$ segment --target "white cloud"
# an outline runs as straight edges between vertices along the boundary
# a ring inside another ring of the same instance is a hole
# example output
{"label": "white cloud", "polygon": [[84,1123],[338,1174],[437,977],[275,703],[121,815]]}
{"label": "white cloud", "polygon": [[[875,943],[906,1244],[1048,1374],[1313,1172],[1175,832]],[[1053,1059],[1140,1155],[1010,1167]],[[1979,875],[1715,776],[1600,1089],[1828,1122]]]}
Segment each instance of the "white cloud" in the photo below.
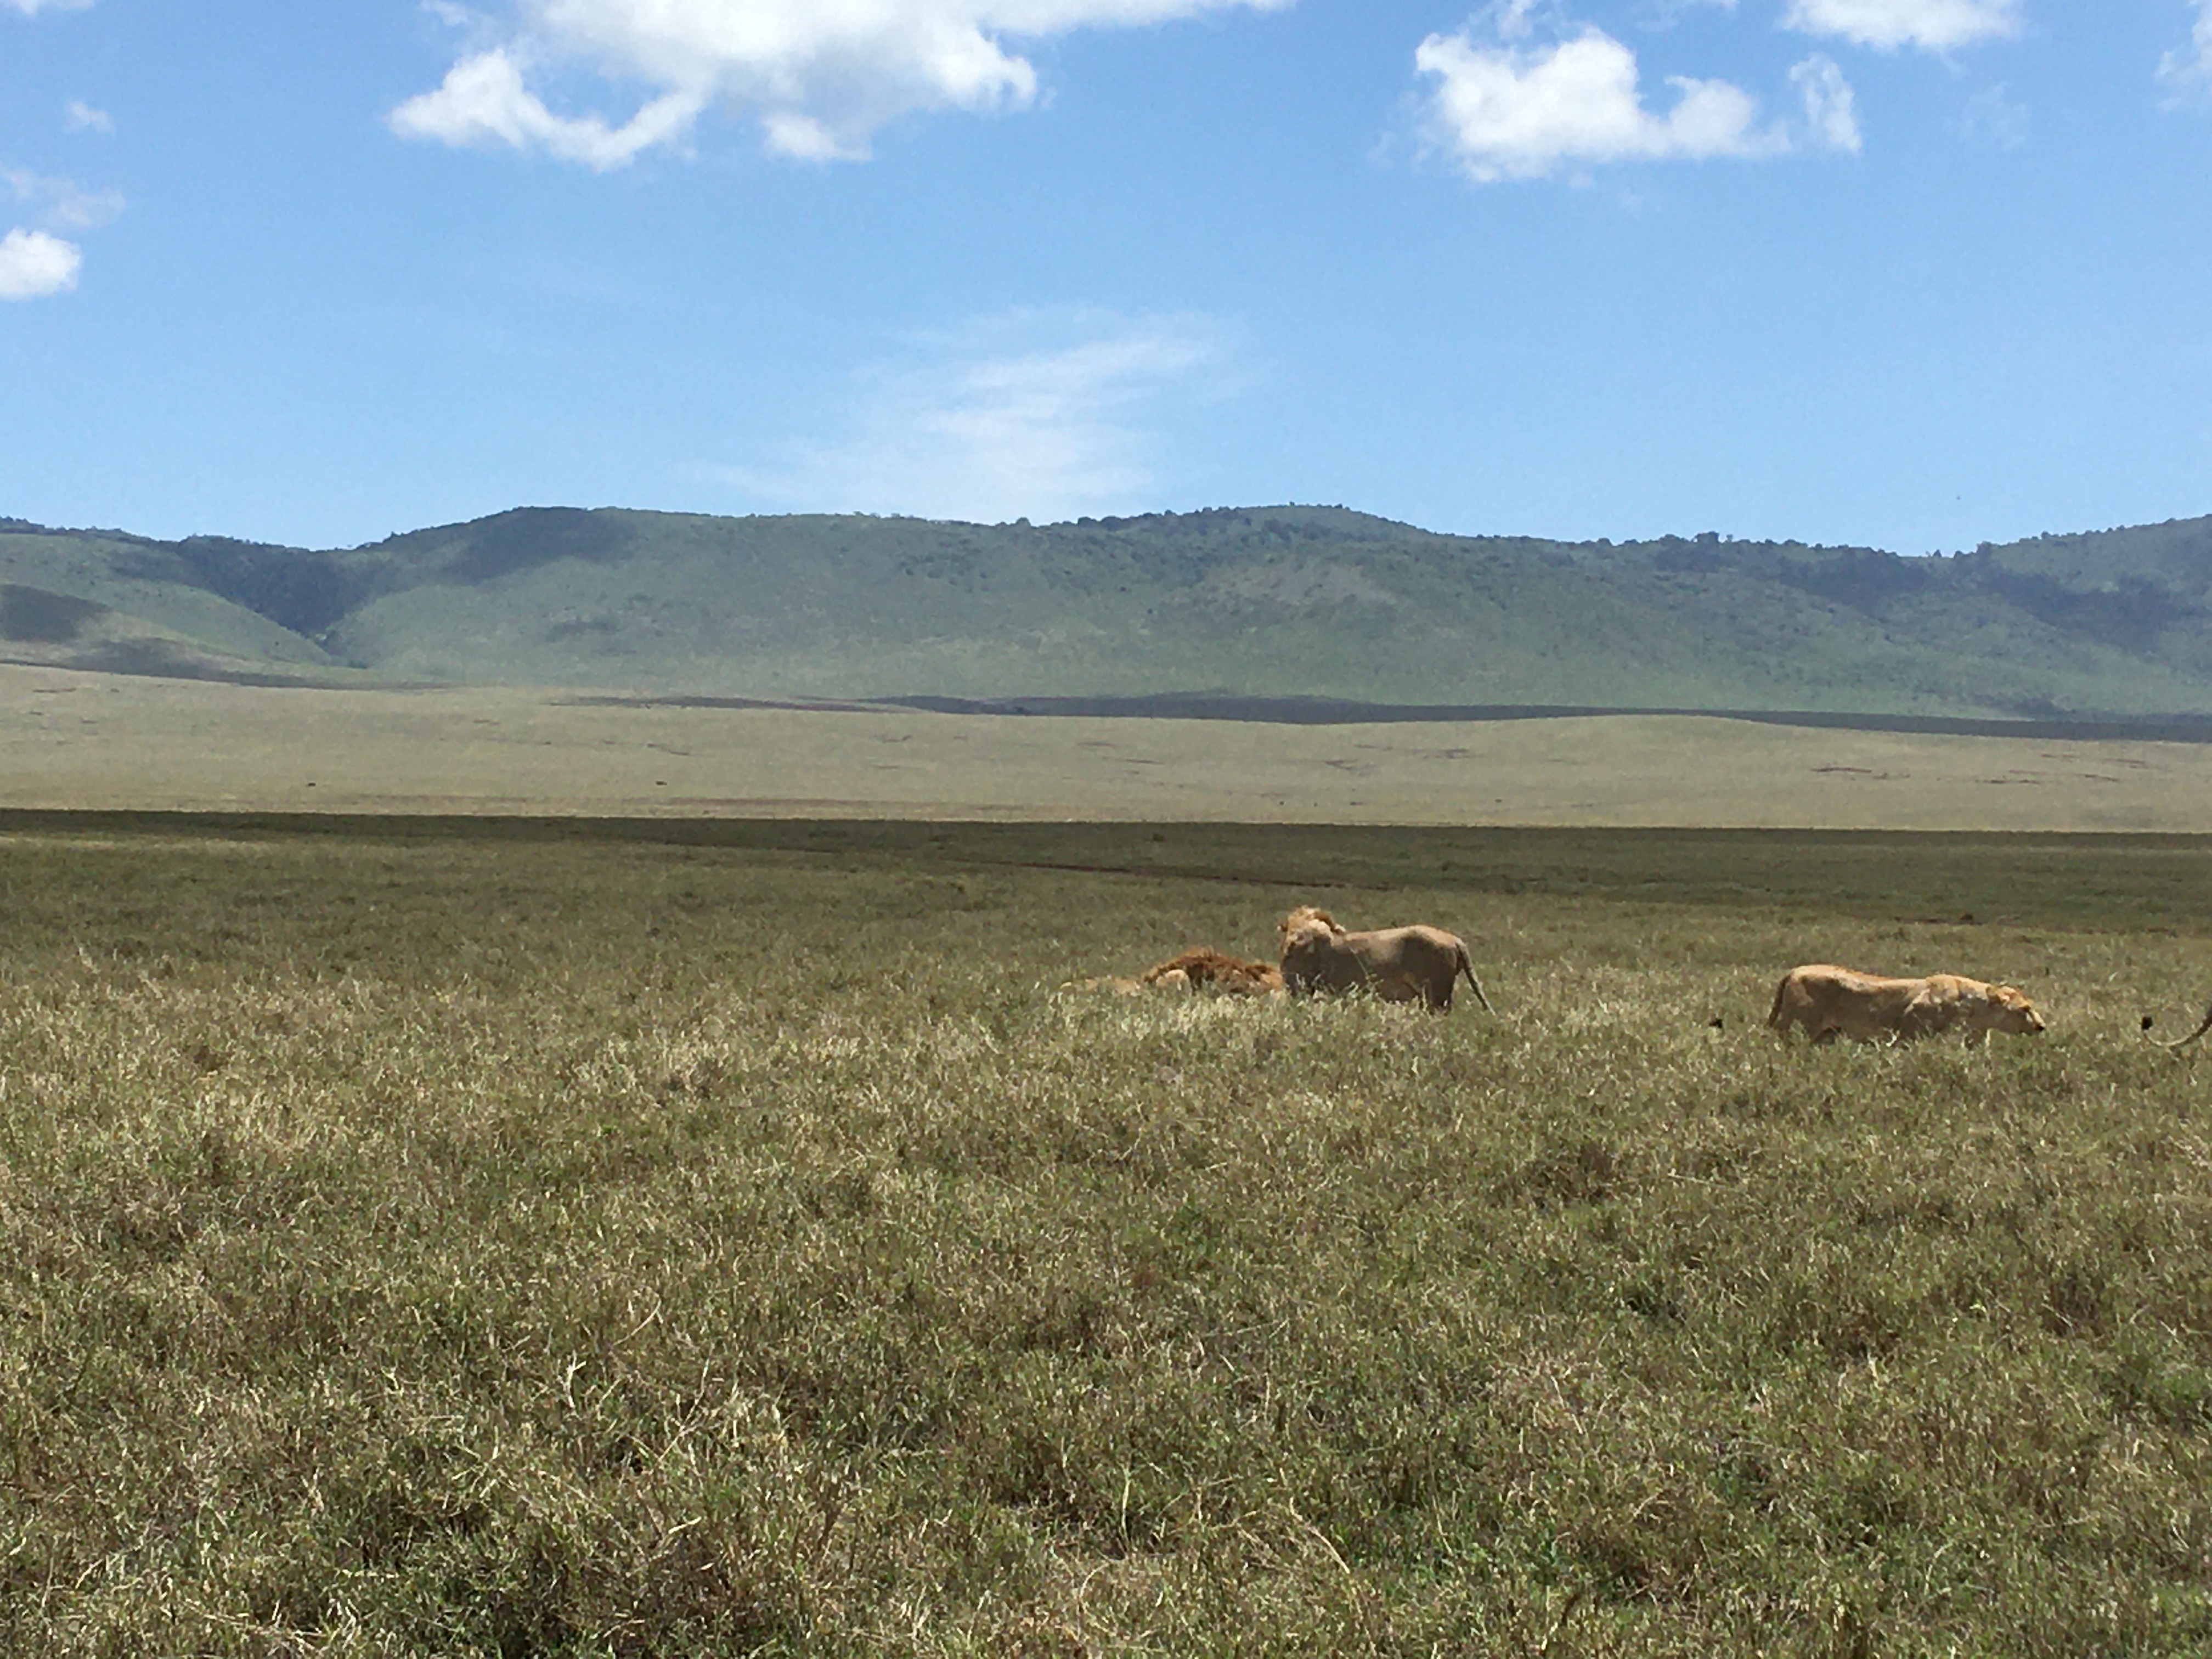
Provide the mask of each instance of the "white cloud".
{"label": "white cloud", "polygon": [[0,3],[9,4],[26,15],[34,15],[42,9],[62,10],[80,9],[91,3],[91,0],[0,0]]}
{"label": "white cloud", "polygon": [[0,301],[21,301],[66,292],[75,288],[82,262],[82,252],[75,245],[46,233],[18,227],[0,236]]}
{"label": "white cloud", "polygon": [[2212,0],[2196,0],[2197,13],[2189,51],[2163,53],[2157,72],[2160,82],[2170,88],[2177,103],[2212,94]]}
{"label": "white cloud", "polygon": [[1540,178],[1617,161],[1773,156],[1802,146],[1855,151],[1860,146],[1852,92],[1838,68],[1826,58],[1810,58],[1791,71],[1806,112],[1803,132],[1759,124],[1758,100],[1726,81],[1669,77],[1675,100],[1663,114],[1645,108],[1635,53],[1594,26],[1548,46],[1525,46],[1531,0],[1510,0],[1488,19],[1498,43],[1477,41],[1473,28],[1455,35],[1431,35],[1416,52],[1416,70],[1436,80],[1425,107],[1432,140],[1478,182]]}
{"label": "white cloud", "polygon": [[1757,105],[1748,95],[1728,82],[1677,80],[1678,102],[1664,118],[1644,108],[1634,52],[1604,33],[1593,28],[1549,48],[1480,46],[1467,34],[1429,36],[1416,51],[1417,72],[1437,79],[1429,106],[1433,129],[1444,146],[1478,181],[1547,176],[1566,166],[1630,159],[1746,155],[1762,147],[1753,128]]}
{"label": "white cloud", "polygon": [[[495,142],[604,168],[620,167],[652,146],[680,143],[701,112],[718,101],[753,113],[772,152],[807,160],[861,159],[881,126],[905,114],[950,108],[979,112],[1026,106],[1037,96],[1036,69],[1006,43],[1047,39],[1079,28],[1143,25],[1232,9],[1273,9],[1291,0],[517,0],[520,15],[512,36],[465,55],[438,88],[403,103],[391,118],[400,134],[453,143]],[[628,121],[555,114],[530,82],[568,64],[648,89],[643,106]]]}
{"label": "white cloud", "polygon": [[2021,0],[1791,0],[1784,25],[1810,33],[1838,37],[1857,45],[1889,50],[1909,46],[1932,52],[1942,52],[2018,33]]}
{"label": "white cloud", "polygon": [[115,128],[112,116],[106,112],[78,100],[70,100],[64,108],[64,123],[68,130],[74,131],[91,130],[111,134]]}
{"label": "white cloud", "polygon": [[[83,257],[78,246],[45,229],[18,226],[0,238],[0,300],[24,300],[70,291],[76,287]],[[70,180],[45,177],[25,169],[0,168],[0,195],[37,210],[37,216],[45,225],[72,230],[94,228],[110,221],[123,210],[123,198],[114,191],[87,192]]]}
{"label": "white cloud", "polygon": [[720,468],[718,476],[778,506],[991,521],[1025,516],[1039,522],[1148,506],[1158,488],[1156,423],[1170,401],[1193,392],[1193,378],[1220,358],[1213,328],[1198,318],[1126,319],[1090,313],[1019,313],[919,343],[909,356],[871,373],[849,435],[837,443],[799,447],[781,468]]}
{"label": "white cloud", "polygon": [[408,100],[392,112],[391,125],[403,137],[434,139],[457,145],[489,140],[524,149],[535,149],[602,172],[625,166],[641,149],[678,137],[703,107],[704,95],[695,91],[674,91],[650,101],[621,127],[611,127],[599,116],[557,117],[526,88],[520,65],[502,49],[465,58],[451,70],[438,90]]}

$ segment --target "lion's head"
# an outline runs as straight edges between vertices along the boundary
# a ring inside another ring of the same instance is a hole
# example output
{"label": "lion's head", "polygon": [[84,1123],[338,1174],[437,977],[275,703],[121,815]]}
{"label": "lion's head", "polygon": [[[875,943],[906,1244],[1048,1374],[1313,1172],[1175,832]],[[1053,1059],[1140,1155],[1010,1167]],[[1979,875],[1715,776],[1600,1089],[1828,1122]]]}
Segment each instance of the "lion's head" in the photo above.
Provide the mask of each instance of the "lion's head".
{"label": "lion's head", "polygon": [[2025,994],[2011,985],[1990,986],[1979,1023],[1985,1023],[1990,1030],[2010,1034],[2039,1034],[2046,1030],[2046,1022]]}
{"label": "lion's head", "polygon": [[1313,906],[1302,905],[1291,911],[1278,926],[1279,937],[1286,947],[1295,936],[1310,933],[1340,933],[1344,931],[1330,913]]}

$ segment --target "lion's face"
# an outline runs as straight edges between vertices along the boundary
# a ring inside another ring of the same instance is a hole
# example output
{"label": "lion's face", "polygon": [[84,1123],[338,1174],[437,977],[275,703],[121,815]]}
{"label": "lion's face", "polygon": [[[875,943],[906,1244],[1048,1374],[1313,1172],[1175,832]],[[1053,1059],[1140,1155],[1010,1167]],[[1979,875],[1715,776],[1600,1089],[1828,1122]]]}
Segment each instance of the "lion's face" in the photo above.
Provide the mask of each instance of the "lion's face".
{"label": "lion's face", "polygon": [[2008,984],[1991,987],[1985,1008],[1985,1017],[1991,1030],[2010,1034],[2039,1034],[2046,1030],[2046,1023],[2025,994]]}
{"label": "lion's face", "polygon": [[1279,925],[1279,937],[1286,949],[1297,936],[1316,933],[1328,933],[1342,931],[1330,913],[1312,906],[1300,906],[1290,912]]}
{"label": "lion's face", "polygon": [[2037,1012],[2027,993],[2014,984],[1993,984],[1980,1002],[1980,1009],[1975,1009],[1975,1024],[1993,1030],[2005,1030],[2016,1037],[2030,1037],[2044,1028],[2044,1016]]}

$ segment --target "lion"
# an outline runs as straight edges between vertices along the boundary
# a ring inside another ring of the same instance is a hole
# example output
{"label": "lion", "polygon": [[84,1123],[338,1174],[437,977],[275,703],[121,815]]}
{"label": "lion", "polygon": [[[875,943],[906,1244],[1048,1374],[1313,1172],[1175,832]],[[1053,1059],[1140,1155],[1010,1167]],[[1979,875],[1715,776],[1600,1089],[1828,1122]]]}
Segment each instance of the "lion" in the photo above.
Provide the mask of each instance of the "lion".
{"label": "lion", "polygon": [[1839,1033],[1860,1041],[1907,1041],[1964,1027],[1969,1046],[1983,1046],[1991,1030],[2016,1034],[2039,1034],[2046,1029],[2045,1021],[2024,994],[2011,985],[1993,985],[1954,975],[1939,974],[1919,978],[1897,978],[1865,974],[1830,963],[1801,965],[1785,975],[1777,989],[1767,1024],[1785,1036],[1793,1024],[1802,1025],[1814,1043],[1832,1041]]}
{"label": "lion", "polygon": [[1261,995],[1283,989],[1283,977],[1276,967],[1264,962],[1237,957],[1206,947],[1193,947],[1144,971],[1139,977],[1143,983],[1159,985],[1176,984],[1192,988],[1209,987],[1233,995]]}
{"label": "lion", "polygon": [[1116,976],[1069,981],[1058,988],[1064,992],[1105,991],[1115,995],[1133,996],[1154,989],[1187,991],[1210,988],[1228,995],[1256,996],[1281,992],[1284,983],[1279,969],[1267,963],[1240,958],[1206,947],[1194,947],[1146,969],[1133,979]]}
{"label": "lion", "polygon": [[1449,1012],[1458,977],[1463,974],[1485,1012],[1495,1013],[1474,973],[1468,948],[1458,936],[1433,927],[1417,925],[1365,932],[1348,932],[1328,912],[1308,905],[1292,910],[1279,926],[1282,981],[1293,993],[1340,992],[1364,988],[1393,1002],[1420,998],[1432,1012]]}

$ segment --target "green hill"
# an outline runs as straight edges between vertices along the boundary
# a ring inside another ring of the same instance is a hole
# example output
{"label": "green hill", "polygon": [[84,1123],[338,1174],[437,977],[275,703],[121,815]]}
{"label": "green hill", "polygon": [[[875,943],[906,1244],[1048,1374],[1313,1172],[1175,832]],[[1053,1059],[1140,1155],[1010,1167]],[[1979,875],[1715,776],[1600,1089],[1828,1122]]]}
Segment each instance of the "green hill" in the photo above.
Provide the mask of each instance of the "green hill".
{"label": "green hill", "polygon": [[2212,519],[2030,540],[1948,558],[1704,537],[1612,544],[1444,536],[1339,508],[1286,507],[997,526],[860,516],[713,517],[618,510],[522,509],[339,551],[274,547],[210,537],[173,542],[0,521],[0,584],[46,598],[0,605],[0,658],[127,668],[134,639],[141,669],[247,677],[550,684],[670,694],[787,697],[1127,696],[1198,690],[1391,702],[1814,710],[1944,715],[2212,714]]}

